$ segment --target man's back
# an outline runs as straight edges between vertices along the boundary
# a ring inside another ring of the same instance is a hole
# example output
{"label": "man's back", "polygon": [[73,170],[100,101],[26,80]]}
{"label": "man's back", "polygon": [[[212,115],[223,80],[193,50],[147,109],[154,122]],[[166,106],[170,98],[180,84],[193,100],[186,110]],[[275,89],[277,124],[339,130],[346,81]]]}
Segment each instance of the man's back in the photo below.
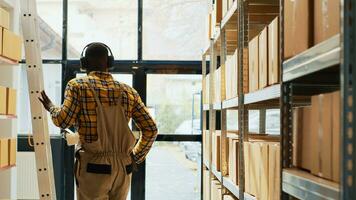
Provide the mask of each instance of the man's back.
{"label": "man's back", "polygon": [[53,122],[59,127],[66,128],[75,125],[80,136],[81,142],[90,143],[97,140],[97,123],[96,104],[94,95],[90,88],[89,82],[98,94],[101,103],[105,106],[117,105],[120,95],[121,97],[121,102],[120,102],[124,109],[127,122],[132,118],[137,125],[145,135],[144,139],[136,149],[136,150],[141,156],[137,155],[140,160],[146,153],[146,148],[148,151],[155,138],[157,130],[156,126],[149,113],[137,92],[134,89],[127,85],[114,80],[110,73],[104,72],[92,72],[87,76],[71,80],[66,87],[65,100],[61,108],[57,107],[54,107],[50,110]]}

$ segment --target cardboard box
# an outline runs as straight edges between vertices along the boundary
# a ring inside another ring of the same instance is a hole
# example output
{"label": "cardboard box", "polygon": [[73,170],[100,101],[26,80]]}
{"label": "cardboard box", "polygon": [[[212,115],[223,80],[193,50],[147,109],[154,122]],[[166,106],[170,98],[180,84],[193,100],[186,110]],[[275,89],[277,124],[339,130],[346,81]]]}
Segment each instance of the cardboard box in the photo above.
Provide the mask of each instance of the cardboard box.
{"label": "cardboard box", "polygon": [[8,140],[8,145],[9,159],[9,163],[7,163],[11,166],[15,165],[16,164],[16,160],[17,146],[17,140],[14,138]]}
{"label": "cardboard box", "polygon": [[314,43],[317,44],[339,33],[340,31],[340,22],[341,18],[340,11],[341,7],[340,5],[340,1],[336,0],[315,0],[314,3]]}
{"label": "cardboard box", "polygon": [[312,30],[310,27],[312,22],[312,15],[311,11],[313,1],[305,0],[284,0],[284,59],[290,58],[304,51],[309,48],[312,44],[312,39],[313,35]]}
{"label": "cardboard box", "polygon": [[222,199],[221,186],[220,182],[216,180],[212,180],[214,181],[211,181],[211,198],[215,200],[220,200]]}
{"label": "cardboard box", "polygon": [[277,16],[271,23],[268,27],[268,84],[271,85],[279,83],[280,77],[280,72],[279,67],[280,69],[279,60],[279,19]]}
{"label": "cardboard box", "polygon": [[0,27],[0,55],[3,55],[3,29],[4,28]]}
{"label": "cardboard box", "polygon": [[255,196],[258,199],[262,198],[261,197],[261,177],[262,153],[262,143],[256,142],[252,143],[251,142],[251,146],[250,161],[251,159],[250,164],[252,170],[251,177],[251,194]]}
{"label": "cardboard box", "polygon": [[258,47],[259,52],[258,56],[259,62],[259,85],[259,89],[263,89],[263,88],[267,87],[268,83],[268,40],[267,42],[268,36],[268,30],[266,26],[259,35],[258,40],[259,40]]}
{"label": "cardboard box", "polygon": [[306,170],[311,170],[311,153],[310,151],[312,147],[311,148],[312,141],[310,138],[312,134],[311,127],[311,107],[300,107],[294,109],[293,118],[293,165],[299,168],[302,168]]}
{"label": "cardboard box", "polygon": [[[324,97],[320,110],[323,112],[319,115],[322,117],[321,124],[322,122],[322,132],[319,132],[319,138],[321,138],[321,143],[319,152],[321,152],[321,177],[323,177],[331,180],[332,178],[332,108],[332,95],[327,93]],[[320,131],[320,126],[319,129]]]}
{"label": "cardboard box", "polygon": [[0,115],[4,115],[6,114],[7,102],[7,91],[6,87],[0,86]]}
{"label": "cardboard box", "polygon": [[250,162],[249,153],[250,155],[249,148],[249,142],[244,142],[244,159],[245,175],[245,192],[251,194],[251,181]]}
{"label": "cardboard box", "polygon": [[278,143],[274,144],[269,145],[269,163],[268,171],[269,175],[268,186],[268,200],[271,200],[280,199],[280,192],[281,194],[280,187],[280,183],[281,179],[280,174],[280,166],[281,162],[280,153],[280,146]]}
{"label": "cardboard box", "polygon": [[222,199],[227,200],[236,200],[236,198],[235,198],[231,195],[224,195],[224,198]]}
{"label": "cardboard box", "polygon": [[223,8],[222,7],[222,1],[224,0],[215,0],[214,7],[214,11],[212,12],[215,12],[215,21],[216,19],[215,23],[218,24],[220,24],[221,21],[223,16],[222,17],[223,13],[222,15]]}
{"label": "cardboard box", "polygon": [[238,171],[239,157],[239,153],[238,148],[239,150],[239,144],[238,140],[230,138],[229,139],[229,177],[231,180],[231,181],[237,185],[238,185]]}
{"label": "cardboard box", "polygon": [[2,54],[3,56],[16,61],[20,61],[21,60],[22,46],[22,42],[21,37],[20,37],[17,35],[6,29],[3,29],[3,50]]}
{"label": "cardboard box", "polygon": [[211,173],[207,170],[203,170],[203,200],[210,200],[210,193],[209,189],[210,183],[209,173]]}
{"label": "cardboard box", "polygon": [[7,110],[6,114],[9,115],[16,115],[17,99],[17,94],[16,89],[8,88],[7,89]]}
{"label": "cardboard box", "polygon": [[269,179],[274,177],[270,177],[269,174],[269,162],[274,162],[274,161],[269,159],[269,148],[270,144],[266,142],[262,143],[260,143],[261,158],[260,163],[260,179],[259,184],[260,182],[260,188],[259,195],[260,199],[266,199],[268,198],[269,190],[268,185],[269,187]]}
{"label": "cardboard box", "polygon": [[340,109],[341,107],[340,98],[341,100],[340,93],[339,91],[337,92],[332,93],[332,114],[333,118],[332,123],[332,170],[332,180],[339,183],[340,181],[340,162],[341,164],[340,156],[341,152],[340,151],[341,143],[340,145],[341,131],[340,124],[341,124],[340,120],[341,118]]}
{"label": "cardboard box", "polygon": [[2,138],[0,138],[0,168],[5,167],[7,167],[9,162],[9,158],[8,145],[8,139]]}
{"label": "cardboard box", "polygon": [[10,16],[9,12],[8,12],[4,9],[0,7],[0,27],[3,27],[7,29],[10,29]]}
{"label": "cardboard box", "polygon": [[238,96],[238,83],[237,56],[237,49],[232,56],[227,56],[226,64],[225,65],[225,87],[226,99],[230,99]]}
{"label": "cardboard box", "polygon": [[214,137],[212,143],[213,141],[213,156],[212,163],[216,168],[217,171],[219,171],[221,170],[220,165],[221,165],[220,152],[221,149],[220,146],[221,133],[220,131],[216,131],[216,133],[212,136]]}
{"label": "cardboard box", "polygon": [[222,72],[225,73],[224,67],[225,69],[224,65],[221,65],[214,73],[215,78],[214,82],[215,82],[214,86],[215,90],[215,94],[214,103],[219,103],[223,100],[225,100],[222,97],[221,88],[222,90],[221,85],[221,74]]}
{"label": "cardboard box", "polygon": [[251,92],[255,91],[259,89],[259,50],[258,37],[256,37],[250,41],[249,44],[249,70],[248,74],[249,80],[249,92]]}
{"label": "cardboard box", "polygon": [[312,96],[312,110],[311,108],[312,115],[311,129],[312,131],[310,140],[315,141],[311,146],[311,154],[312,166],[311,170],[312,174],[319,176],[324,178],[331,179],[332,174],[331,170],[332,166],[332,115],[331,111],[332,103],[332,94],[320,94],[322,95]]}

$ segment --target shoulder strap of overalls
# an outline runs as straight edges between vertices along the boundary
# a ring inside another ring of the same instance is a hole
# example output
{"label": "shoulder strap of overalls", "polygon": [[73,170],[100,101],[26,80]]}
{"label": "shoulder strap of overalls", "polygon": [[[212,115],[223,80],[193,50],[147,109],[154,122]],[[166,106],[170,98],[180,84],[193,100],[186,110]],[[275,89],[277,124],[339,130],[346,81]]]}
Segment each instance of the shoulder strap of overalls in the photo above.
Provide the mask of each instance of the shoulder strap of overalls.
{"label": "shoulder strap of overalls", "polygon": [[93,84],[90,82],[90,78],[88,76],[88,82],[87,82],[89,87],[93,93],[95,100],[99,107],[100,105],[101,107],[101,101],[100,103],[99,97],[97,93],[94,88]]}

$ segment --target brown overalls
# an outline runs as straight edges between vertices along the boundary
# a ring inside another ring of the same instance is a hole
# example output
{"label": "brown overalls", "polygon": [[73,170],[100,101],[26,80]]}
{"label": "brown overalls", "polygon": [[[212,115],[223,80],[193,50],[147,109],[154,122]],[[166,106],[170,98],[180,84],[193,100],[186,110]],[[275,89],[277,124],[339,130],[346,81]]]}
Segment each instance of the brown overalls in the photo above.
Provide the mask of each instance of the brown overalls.
{"label": "brown overalls", "polygon": [[129,127],[121,102],[121,94],[116,105],[114,106],[106,106],[102,105],[96,92],[89,81],[89,85],[94,95],[97,106],[96,110],[97,116],[97,128],[98,140],[92,143],[86,143],[82,144],[80,150],[77,151],[76,156],[77,160],[75,168],[75,174],[77,182],[77,199],[80,200],[126,200],[131,181],[132,163],[130,155],[136,141]]}

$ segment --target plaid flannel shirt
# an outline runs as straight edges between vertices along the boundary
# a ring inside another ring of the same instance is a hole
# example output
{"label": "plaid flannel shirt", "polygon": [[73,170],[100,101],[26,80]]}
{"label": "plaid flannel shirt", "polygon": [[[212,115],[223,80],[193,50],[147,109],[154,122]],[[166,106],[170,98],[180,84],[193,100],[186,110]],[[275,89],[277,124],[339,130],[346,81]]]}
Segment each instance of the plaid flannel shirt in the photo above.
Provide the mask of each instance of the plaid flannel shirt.
{"label": "plaid flannel shirt", "polygon": [[99,99],[103,105],[115,105],[120,95],[122,103],[128,123],[131,117],[142,133],[137,143],[132,152],[137,163],[142,162],[146,156],[157,136],[157,129],[156,125],[137,92],[129,86],[118,82],[114,80],[111,74],[103,72],[91,72],[88,76],[71,80],[66,87],[65,98],[62,106],[58,107],[54,106],[50,108],[50,113],[54,124],[59,127],[64,129],[74,125],[79,133],[81,142],[91,143],[98,139],[97,132],[97,125],[96,104],[93,93],[88,84],[88,80],[90,81],[99,95]]}

